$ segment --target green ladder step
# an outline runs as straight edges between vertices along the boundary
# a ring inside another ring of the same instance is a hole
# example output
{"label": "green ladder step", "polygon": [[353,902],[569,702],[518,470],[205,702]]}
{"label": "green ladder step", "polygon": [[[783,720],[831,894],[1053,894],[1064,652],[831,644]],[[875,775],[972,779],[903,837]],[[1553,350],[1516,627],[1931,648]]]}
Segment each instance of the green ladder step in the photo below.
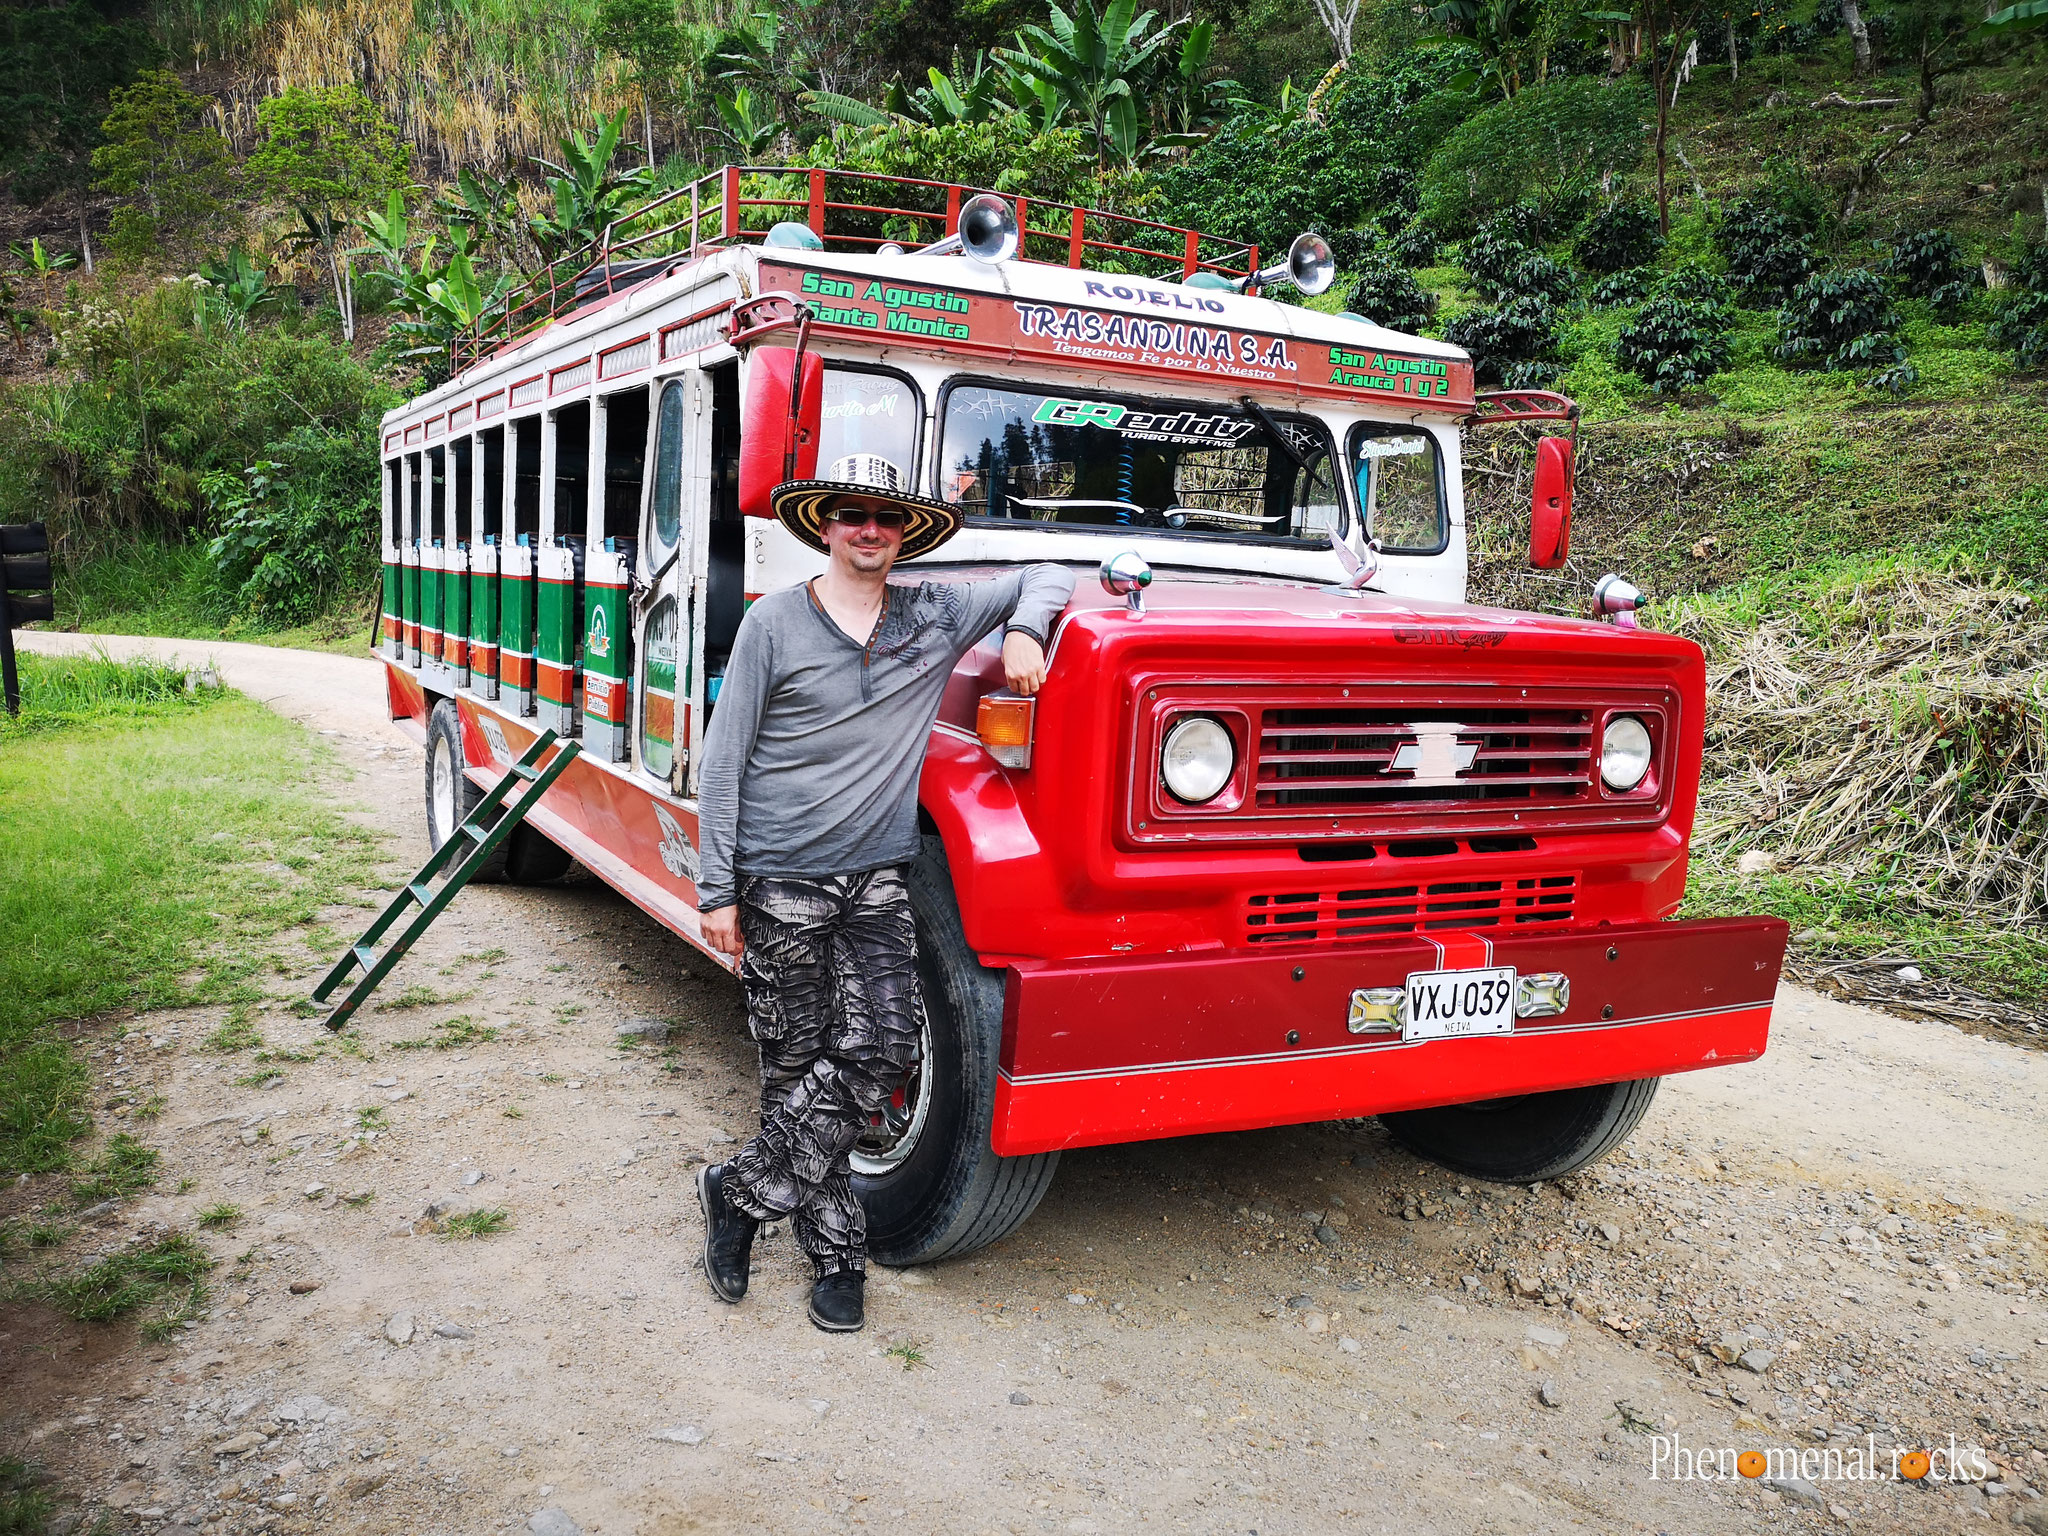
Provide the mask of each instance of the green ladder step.
{"label": "green ladder step", "polygon": [[[323,1021],[328,1029],[339,1031],[423,932],[428,928],[581,751],[577,741],[558,741],[555,730],[543,731],[385,908],[324,976],[312,993],[312,1002],[325,1005],[354,973],[360,972]],[[377,946],[411,907],[417,909],[381,950]],[[522,786],[521,794],[508,798],[515,786]],[[558,749],[543,766],[550,748]]]}

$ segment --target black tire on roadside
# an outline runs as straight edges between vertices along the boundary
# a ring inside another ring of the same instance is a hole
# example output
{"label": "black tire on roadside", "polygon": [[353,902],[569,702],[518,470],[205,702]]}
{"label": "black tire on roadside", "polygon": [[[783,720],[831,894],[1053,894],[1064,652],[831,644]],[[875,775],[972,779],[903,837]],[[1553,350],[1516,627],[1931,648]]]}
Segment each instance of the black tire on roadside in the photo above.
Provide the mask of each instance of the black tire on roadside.
{"label": "black tire on roadside", "polygon": [[[465,762],[458,711],[453,700],[444,699],[435,704],[429,719],[425,786],[429,843],[436,851],[485,795],[460,771]],[[571,868],[572,856],[530,825],[521,823],[495,849],[472,880],[534,885],[560,879]],[[453,775],[437,796],[437,774],[445,770]]]}
{"label": "black tire on roadside", "polygon": [[[467,779],[459,716],[454,700],[443,699],[433,706],[427,727],[425,797],[428,844],[437,852],[485,794]],[[498,845],[472,880],[492,882],[505,878],[509,839]]]}
{"label": "black tire on roadside", "polygon": [[964,937],[942,843],[929,835],[907,881],[917,930],[918,963],[929,1027],[931,1059],[924,1063],[920,1091],[929,1096],[925,1120],[902,1160],[882,1174],[855,1171],[854,1187],[867,1213],[870,1250],[878,1260],[896,1266],[927,1263],[973,1251],[1005,1237],[1029,1216],[1053,1180],[1059,1153],[1002,1158],[990,1148],[1004,997],[1003,973],[982,967]]}
{"label": "black tire on roadside", "polygon": [[1388,1114],[1378,1117],[1393,1139],[1407,1150],[1459,1173],[1495,1183],[1529,1183],[1558,1178],[1592,1164],[1612,1151],[1634,1130],[1654,1098],[1660,1079],[1653,1078]]}

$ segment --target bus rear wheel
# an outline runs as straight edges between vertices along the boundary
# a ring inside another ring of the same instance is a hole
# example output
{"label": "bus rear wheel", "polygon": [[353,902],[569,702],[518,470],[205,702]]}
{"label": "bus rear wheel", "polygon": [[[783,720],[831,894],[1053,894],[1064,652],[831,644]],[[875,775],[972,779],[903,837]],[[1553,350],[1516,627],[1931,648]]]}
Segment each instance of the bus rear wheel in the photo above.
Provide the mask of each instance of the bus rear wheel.
{"label": "bus rear wheel", "polygon": [[[472,812],[485,793],[467,779],[459,713],[453,699],[436,702],[429,718],[425,778],[426,817],[429,846],[437,851]],[[485,882],[506,881],[517,884],[538,884],[558,879],[569,870],[571,856],[532,827],[521,823],[494,850],[472,879]]]}
{"label": "bus rear wheel", "polygon": [[1379,1119],[1394,1140],[1407,1150],[1459,1173],[1495,1183],[1529,1183],[1558,1178],[1583,1168],[1609,1154],[1634,1130],[1654,1098],[1660,1079],[1651,1078],[1380,1115]]}
{"label": "bus rear wheel", "polygon": [[870,1251],[881,1262],[902,1267],[958,1256],[1000,1240],[1029,1217],[1053,1179],[1058,1153],[1005,1158],[991,1151],[991,1136],[1004,995],[1003,973],[983,967],[965,940],[941,841],[928,835],[907,881],[917,931],[918,962],[926,1015],[918,1056],[900,1092],[853,1153],[854,1186],[867,1214]]}

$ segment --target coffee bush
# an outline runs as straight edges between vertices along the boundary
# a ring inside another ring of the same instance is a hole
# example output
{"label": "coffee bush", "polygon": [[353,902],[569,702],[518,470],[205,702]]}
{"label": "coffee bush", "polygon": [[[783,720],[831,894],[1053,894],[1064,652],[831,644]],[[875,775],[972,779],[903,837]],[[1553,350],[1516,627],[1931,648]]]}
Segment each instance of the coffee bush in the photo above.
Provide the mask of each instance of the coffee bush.
{"label": "coffee bush", "polygon": [[1792,291],[1778,315],[1783,341],[1775,353],[1785,363],[1817,367],[1830,372],[1874,370],[1876,384],[1898,393],[1918,375],[1905,360],[1905,350],[1896,337],[1897,315],[1882,279],[1869,269],[1853,268],[1813,274]]}
{"label": "coffee bush", "polygon": [[1900,233],[1890,244],[1884,268],[1906,296],[1926,300],[1937,313],[1952,319],[1983,285],[1981,269],[1964,255],[1960,242],[1949,231],[1936,229]]}
{"label": "coffee bush", "polygon": [[1618,337],[1614,353],[1617,364],[1652,385],[1659,393],[1670,394],[1699,386],[1727,365],[1729,318],[1725,308],[1709,299],[1687,298],[1662,293],[1646,302]]}
{"label": "coffee bush", "polygon": [[1605,276],[1650,264],[1662,249],[1664,243],[1655,209],[1646,203],[1617,201],[1599,208],[1583,225],[1574,244],[1574,259],[1588,272]]}
{"label": "coffee bush", "polygon": [[1717,243],[1726,261],[1730,277],[1753,304],[1779,303],[1818,266],[1808,235],[1780,210],[1755,200],[1736,203],[1724,216],[1717,232]]}
{"label": "coffee bush", "polygon": [[1556,377],[1558,369],[1552,358],[1558,343],[1558,317],[1555,307],[1540,297],[1511,296],[1493,307],[1470,310],[1445,325],[1445,339],[1473,354],[1476,378],[1481,382],[1510,387],[1537,387],[1538,381]]}

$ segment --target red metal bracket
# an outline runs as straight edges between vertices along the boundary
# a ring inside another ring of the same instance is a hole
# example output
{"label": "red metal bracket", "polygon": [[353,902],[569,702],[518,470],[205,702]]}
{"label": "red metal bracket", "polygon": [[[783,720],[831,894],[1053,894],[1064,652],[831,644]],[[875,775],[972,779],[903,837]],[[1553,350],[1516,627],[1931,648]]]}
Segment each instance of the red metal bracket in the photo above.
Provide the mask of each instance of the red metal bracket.
{"label": "red metal bracket", "polygon": [[[735,305],[727,324],[727,338],[734,347],[745,346],[779,330],[795,326],[806,327],[810,318],[810,309],[786,294],[772,292]],[[777,315],[766,312],[776,304],[785,307],[788,313]]]}
{"label": "red metal bracket", "polygon": [[1530,421],[1566,421],[1572,423],[1575,430],[1580,414],[1580,406],[1568,397],[1554,391],[1536,390],[1502,390],[1481,392],[1475,395],[1474,409],[1462,423],[1473,428]]}

